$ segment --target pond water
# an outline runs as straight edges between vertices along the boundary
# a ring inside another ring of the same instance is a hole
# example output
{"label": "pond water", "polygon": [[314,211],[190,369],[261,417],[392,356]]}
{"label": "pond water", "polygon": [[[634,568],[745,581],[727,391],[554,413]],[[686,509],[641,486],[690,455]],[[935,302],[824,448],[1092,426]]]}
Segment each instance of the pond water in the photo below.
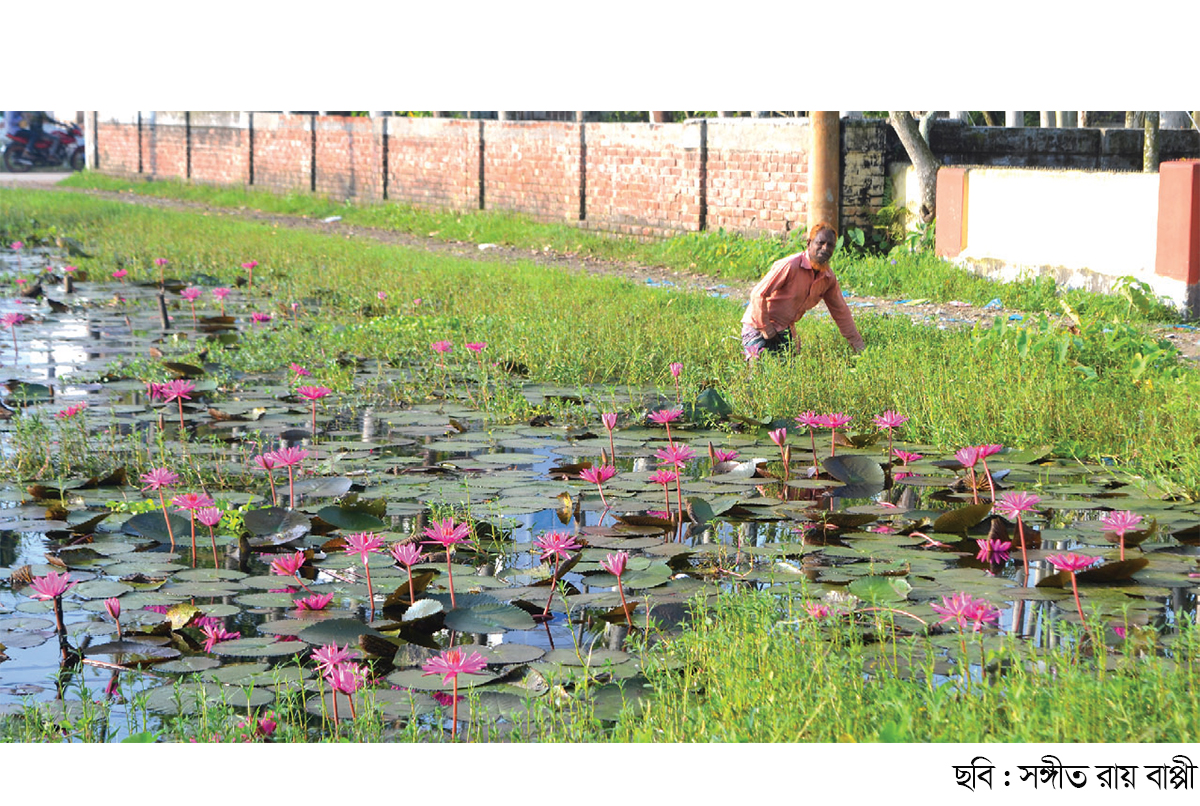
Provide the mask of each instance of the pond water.
{"label": "pond water", "polygon": [[[163,330],[157,286],[81,280],[64,291],[59,255],[27,249],[20,261],[4,256],[8,277],[41,278],[43,297],[0,299],[0,312],[28,316],[6,334],[0,452],[17,482],[0,489],[0,715],[36,702],[78,713],[81,700],[145,693],[152,712],[166,719],[197,691],[265,707],[289,690],[305,697],[315,718],[329,710],[327,689],[307,659],[312,649],[332,643],[350,647],[372,671],[371,694],[388,719],[436,722],[443,678],[423,675],[421,666],[451,644],[482,652],[488,665],[483,674],[458,676],[479,691],[474,718],[514,720],[529,700],[588,674],[605,682],[607,716],[640,692],[642,659],[628,649],[629,629],[651,643],[679,628],[690,600],[745,586],[805,598],[843,611],[871,605],[893,609],[898,629],[938,637],[955,632],[933,608],[961,591],[986,599],[1000,611],[985,640],[1012,633],[1041,648],[1062,640],[1059,622],[1080,623],[1069,578],[1046,559],[1070,550],[1097,562],[1077,575],[1083,607],[1108,625],[1104,641],[1117,646],[1131,631],[1153,629],[1155,651],[1168,652],[1178,619],[1196,615],[1200,511],[1190,502],[1164,500],[1106,469],[1052,457],[1047,447],[1007,448],[987,459],[998,497],[1026,490],[1041,498],[1022,518],[1030,570],[1027,579],[1015,522],[991,510],[992,489],[948,453],[896,440],[895,447],[923,456],[900,465],[872,425],[812,434],[791,422],[788,479],[767,430],[783,424],[701,424],[704,407],[688,405],[669,433],[642,413],[670,407],[675,398],[654,389],[620,388],[622,416],[611,436],[598,415],[612,406],[613,390],[562,389],[492,373],[487,383],[512,385],[532,403],[579,399],[589,413],[587,424],[497,424],[464,403],[479,376],[472,360],[450,363],[446,398],[407,408],[365,404],[338,392],[317,401],[317,442],[311,433],[311,405],[295,388],[321,383],[285,368],[239,377],[215,367],[171,363],[198,338],[234,342],[246,330],[304,326],[278,317],[266,325],[250,322],[253,300],[237,289],[225,301],[230,317],[194,323],[177,285],[168,284],[171,330]],[[185,476],[165,496],[206,491],[225,512],[213,534],[198,523],[194,553],[190,521],[175,514],[169,535],[159,500],[136,477],[156,466]],[[195,385],[183,406],[151,400],[144,379],[109,373],[113,360],[143,357]],[[388,546],[419,539],[427,556],[413,567],[417,585],[385,550],[370,555],[370,590],[361,560],[345,551],[348,535],[378,533]],[[78,584],[61,597],[70,663],[64,667],[53,602],[36,600],[28,580],[65,569]],[[453,552],[453,599],[444,551],[423,536],[448,516],[472,526],[472,542]],[[278,498],[252,457],[283,448],[304,448],[292,504],[286,469],[272,470]],[[576,538],[555,592],[537,542],[551,531]],[[677,487],[659,485],[660,453],[676,445],[691,447]],[[1126,538],[1125,559],[1101,516],[1127,509],[1145,518]],[[355,387],[369,391],[414,369],[362,363]],[[617,473],[598,489],[579,475],[610,455]],[[307,551],[301,578],[272,574],[271,563]],[[994,563],[977,560],[978,541],[990,537],[1012,544]],[[333,595],[322,610],[299,610],[294,602],[312,593]],[[630,556],[620,582],[602,564],[622,550]],[[118,701],[110,721],[116,734],[135,729]],[[204,625],[240,635],[205,648]],[[935,644],[947,670],[956,652],[954,641]],[[121,603],[122,641],[104,602]],[[217,302],[206,292],[198,315],[214,317]],[[709,446],[739,454],[713,465]],[[176,682],[187,681],[183,701],[173,696]]]}

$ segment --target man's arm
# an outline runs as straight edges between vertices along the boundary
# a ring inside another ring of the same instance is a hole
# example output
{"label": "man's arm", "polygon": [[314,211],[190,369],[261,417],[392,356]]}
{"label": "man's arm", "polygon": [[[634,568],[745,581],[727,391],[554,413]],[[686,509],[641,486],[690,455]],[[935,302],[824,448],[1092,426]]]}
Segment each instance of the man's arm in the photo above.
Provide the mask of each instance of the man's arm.
{"label": "man's arm", "polygon": [[849,343],[855,352],[860,352],[865,348],[865,343],[858,331],[849,308],[846,303],[836,277],[831,274],[833,281],[832,285],[822,297],[834,321],[842,335]]}

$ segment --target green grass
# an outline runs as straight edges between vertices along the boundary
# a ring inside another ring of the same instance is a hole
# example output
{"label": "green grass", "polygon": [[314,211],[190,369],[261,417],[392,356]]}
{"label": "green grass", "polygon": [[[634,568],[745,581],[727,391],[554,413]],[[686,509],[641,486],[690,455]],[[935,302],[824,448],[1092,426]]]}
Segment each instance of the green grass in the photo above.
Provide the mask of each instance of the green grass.
{"label": "green grass", "polygon": [[[521,214],[487,211],[452,211],[423,209],[402,203],[362,204],[339,202],[307,193],[280,194],[258,189],[230,188],[192,184],[176,180],[132,181],[88,172],[74,175],[61,183],[65,186],[180,199],[212,205],[318,218],[340,215],[346,223],[456,241],[488,243],[641,264],[648,264],[694,272],[733,282],[751,282],[762,276],[773,261],[804,248],[803,231],[794,231],[789,238],[764,237],[750,238],[723,231],[681,234],[667,239],[647,242],[589,231],[566,223],[548,223]],[[1059,291],[1051,277],[1033,276],[1002,284],[977,275],[927,253],[914,254],[900,249],[887,256],[843,251],[833,261],[844,290],[867,296],[922,298],[940,302],[958,300],[981,306],[999,296],[1008,310],[1059,312],[1059,298],[1084,314],[1121,316],[1136,321],[1175,321],[1179,316],[1169,307],[1150,299],[1138,307],[1119,297],[1076,290]]]}
{"label": "green grass", "polygon": [[[1198,387],[1195,373],[1182,367],[1168,345],[1151,364],[1145,356],[1159,347],[1130,326],[1082,313],[1085,325],[1078,336],[1015,330],[1000,333],[942,330],[910,323],[906,318],[861,314],[856,317],[869,349],[854,358],[827,317],[811,315],[800,322],[803,351],[782,361],[772,358],[747,366],[737,338],[741,306],[732,300],[651,289],[618,277],[592,277],[527,263],[480,262],[230,219],[138,207],[71,194],[6,191],[0,194],[0,226],[10,233],[37,226],[75,235],[95,251],[81,266],[100,275],[127,266],[134,280],[156,277],[152,259],[166,256],[176,277],[231,282],[245,260],[257,259],[256,283],[271,290],[266,305],[278,313],[299,300],[306,318],[302,327],[274,327],[270,336],[246,334],[237,350],[214,350],[210,358],[239,370],[275,369],[293,361],[330,371],[342,356],[381,357],[394,364],[420,368],[409,383],[390,390],[396,400],[423,400],[440,384],[429,345],[435,340],[486,341],[490,358],[526,365],[533,381],[599,389],[596,406],[638,408],[640,401],[604,388],[650,385],[673,397],[668,363],[684,363],[683,389],[714,386],[741,415],[767,420],[793,417],[803,410],[844,411],[855,416],[855,427],[868,430],[871,416],[891,407],[912,417],[902,435],[946,449],[987,442],[1016,446],[1054,445],[1060,453],[1091,460],[1102,456],[1169,489],[1200,496],[1200,457],[1186,446],[1200,445],[1200,411],[1190,402]],[[484,406],[498,419],[515,420],[531,412],[506,375],[491,376],[503,384]],[[461,349],[450,357],[453,372],[469,372],[473,365]],[[594,420],[599,411],[580,410],[574,416]],[[389,292],[386,303],[375,299],[380,288]]]}
{"label": "green grass", "polygon": [[[1200,638],[1200,629],[1186,624],[1169,659],[1136,657],[1132,651],[1115,659],[1113,672],[1079,652],[1076,641],[1067,638],[1055,649],[1035,653],[1028,644],[1010,637],[985,639],[990,681],[979,679],[979,637],[966,638],[975,678],[968,687],[961,675],[948,680],[937,675],[938,650],[924,654],[918,644],[902,637],[876,643],[863,640],[863,629],[849,626],[844,617],[823,624],[765,594],[747,593],[720,597],[711,608],[700,607],[687,630],[651,658],[671,662],[671,670],[652,675],[654,695],[648,708],[627,711],[611,737],[617,741],[687,742],[692,741],[838,742],[857,741],[988,742],[1192,742],[1200,735],[1200,704],[1194,693]],[[879,621],[886,634],[891,622]],[[953,633],[948,644],[960,643]]]}
{"label": "green grass", "polygon": [[[1200,629],[1186,619],[1168,645],[1166,657],[1142,656],[1137,647],[1155,639],[1152,628],[1135,628],[1124,648],[1101,664],[1080,648],[1078,629],[1045,623],[1042,641],[1053,645],[1036,650],[1028,640],[947,632],[926,640],[895,633],[891,613],[859,614],[857,625],[837,615],[818,622],[801,611],[798,598],[743,590],[722,595],[708,605],[694,603],[686,630],[645,650],[645,679],[628,681],[648,697],[610,717],[598,707],[599,682],[584,680],[527,701],[524,709],[503,724],[474,719],[458,733],[466,741],[617,742],[1194,742],[1200,739],[1200,700],[1195,695]],[[212,700],[201,700],[192,716],[161,718],[147,711],[145,696],[127,688],[123,723],[110,713],[111,702],[83,690],[79,709],[70,716],[40,707],[0,720],[0,741],[110,741],[125,735],[132,741],[241,741],[255,736],[244,710]],[[277,723],[272,741],[436,741],[449,739],[416,720],[391,721],[373,709],[370,696],[358,695],[358,718],[339,725],[307,713],[295,687],[282,687],[278,701],[262,712]],[[459,707],[464,720],[476,705],[473,692]],[[968,681],[958,658],[964,646],[972,670]]]}

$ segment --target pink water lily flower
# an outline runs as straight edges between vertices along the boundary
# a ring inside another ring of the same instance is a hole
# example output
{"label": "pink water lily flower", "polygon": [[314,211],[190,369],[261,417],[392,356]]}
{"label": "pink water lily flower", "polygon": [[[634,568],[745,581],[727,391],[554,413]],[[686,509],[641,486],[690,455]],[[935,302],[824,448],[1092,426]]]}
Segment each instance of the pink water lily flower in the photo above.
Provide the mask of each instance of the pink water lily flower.
{"label": "pink water lily flower", "polygon": [[221,316],[225,317],[225,299],[231,291],[231,289],[227,287],[217,287],[211,291],[218,301],[220,305]]}
{"label": "pink water lily flower", "polygon": [[615,464],[615,446],[613,438],[613,431],[617,422],[617,413],[601,413],[601,420],[608,432],[610,443],[610,457]]}
{"label": "pink water lily flower", "polygon": [[905,451],[898,449],[892,450],[892,455],[893,455],[900,459],[903,465],[907,465],[912,462],[925,458],[920,454]]}
{"label": "pink water lily flower", "polygon": [[1125,560],[1125,537],[1127,533],[1134,530],[1141,525],[1143,517],[1131,511],[1115,511],[1102,516],[1101,521],[1106,529],[1117,534],[1120,548],[1120,559]]}
{"label": "pink water lily flower", "polygon": [[961,629],[965,631],[970,621],[973,631],[980,631],[984,626],[998,622],[1000,611],[985,600],[977,600],[965,592],[950,597],[943,596],[943,605],[932,604],[931,608],[942,616],[938,624],[953,622]]}
{"label": "pink water lily flower", "polygon": [[302,397],[310,401],[312,405],[312,434],[315,443],[317,433],[316,416],[316,405],[317,401],[331,394],[332,390],[323,386],[302,386],[297,388],[297,393]]}
{"label": "pink water lily flower", "polygon": [[205,625],[202,631],[206,638],[204,646],[204,652],[212,652],[217,643],[233,640],[241,637],[240,632],[230,632],[225,630],[223,626],[211,625]]}
{"label": "pink water lily flower", "polygon": [[600,563],[602,568],[617,577],[617,588],[620,594],[623,609],[625,613],[628,626],[632,628],[632,620],[630,610],[625,598],[621,578],[626,568],[629,557],[628,552],[622,551],[614,554],[610,554]]}
{"label": "pink water lily flower", "polygon": [[665,425],[678,419],[682,416],[682,408],[678,407],[674,408],[657,410],[649,414],[649,419],[658,424]]}
{"label": "pink water lily flower", "polygon": [[166,468],[156,468],[140,476],[140,480],[147,485],[143,490],[161,490],[162,488],[172,486],[177,483],[179,479],[179,475]]}
{"label": "pink water lily flower", "polygon": [[247,287],[252,289],[253,285],[253,270],[258,266],[258,262],[255,259],[247,262],[242,263],[241,267],[247,271],[248,277]]}
{"label": "pink water lily flower", "polygon": [[554,587],[558,580],[560,572],[561,560],[570,560],[570,552],[584,548],[575,541],[574,537],[562,532],[552,531],[544,534],[535,541],[536,548],[541,550],[540,559],[543,563],[550,558],[554,558],[554,573],[550,580],[551,590],[541,616],[543,620],[548,619],[550,605],[553,598]]}
{"label": "pink water lily flower", "polygon": [[313,594],[305,598],[293,600],[296,609],[302,611],[317,611],[324,610],[331,602],[334,596],[331,592],[326,594]]}
{"label": "pink water lily flower", "polygon": [[207,526],[210,532],[210,538],[214,559],[214,566],[218,565],[217,551],[215,541],[215,534],[213,529],[221,520],[224,514],[222,510],[214,506],[206,506],[195,510],[195,515],[203,524]]}
{"label": "pink water lily flower", "polygon": [[831,429],[831,457],[836,455],[836,433],[839,428],[843,428],[851,422],[853,417],[840,412],[825,415],[820,418],[820,426]]}
{"label": "pink water lily flower", "polygon": [[172,549],[174,549],[175,541],[163,490],[167,487],[175,485],[179,479],[179,475],[165,468],[155,468],[140,476],[140,481],[147,485],[141,489],[145,491],[157,491],[159,494],[161,507],[168,532]]}
{"label": "pink water lily flower", "polygon": [[580,471],[580,477],[585,481],[596,484],[606,511],[610,508],[606,500],[603,492],[602,485],[616,474],[616,468],[611,465],[600,465],[599,467],[593,468],[587,468]]}
{"label": "pink water lily flower", "polygon": [[1082,555],[1073,553],[1065,553],[1063,554],[1050,555],[1045,558],[1049,562],[1059,571],[1066,571],[1072,574],[1090,567],[1100,559],[1093,556]]}
{"label": "pink water lily flower", "polygon": [[446,552],[446,557],[448,576],[448,583],[451,600],[452,608],[456,606],[453,582],[451,558],[455,546],[469,542],[470,528],[468,523],[456,524],[452,517],[439,521],[435,520],[432,526],[425,529],[424,534],[432,541],[442,545]]}
{"label": "pink water lily flower", "polygon": [[668,520],[670,517],[669,492],[668,488],[671,483],[678,481],[679,476],[677,472],[665,469],[661,469],[650,475],[649,482],[660,484],[664,487],[665,504]]}
{"label": "pink water lily flower", "polygon": [[976,559],[989,564],[1007,562],[1009,558],[1009,551],[1012,545],[1011,541],[1002,541],[998,539],[976,539],[979,549]]}
{"label": "pink water lily flower", "polygon": [[370,620],[373,620],[374,610],[374,600],[372,582],[369,563],[369,555],[383,547],[385,543],[383,538],[369,532],[349,534],[345,538],[347,554],[357,554],[364,566],[365,573],[368,590],[368,596],[370,615]]}
{"label": "pink water lily flower", "polygon": [[270,456],[277,466],[287,467],[289,478],[289,493],[291,508],[295,508],[296,502],[294,490],[294,468],[309,457],[309,452],[305,449],[297,447],[288,447],[271,452]]}
{"label": "pink water lily flower", "polygon": [[299,576],[300,570],[307,560],[304,552],[297,550],[294,554],[281,556],[271,561],[270,566],[271,572],[276,575],[295,578],[303,587],[308,588]]}
{"label": "pink water lily flower", "polygon": [[31,586],[35,592],[31,597],[40,600],[49,600],[60,597],[76,585],[77,581],[71,581],[68,573],[58,574],[51,570],[44,576],[32,578]]}
{"label": "pink water lily flower", "polygon": [[410,605],[415,603],[415,593],[413,580],[412,567],[426,559],[420,548],[419,543],[414,542],[399,544],[393,544],[389,550],[392,557],[407,570],[409,580],[410,600]]}
{"label": "pink water lily flower", "polygon": [[318,673],[325,676],[335,667],[344,663],[353,657],[349,646],[342,648],[335,644],[328,644],[312,651],[311,656],[316,663]]}
{"label": "pink water lily flower", "polygon": [[1018,534],[1022,551],[1024,574],[1028,577],[1028,556],[1024,532],[1023,515],[1035,511],[1041,500],[1037,495],[1021,491],[1004,494],[994,505],[994,510],[999,514],[1016,520],[1018,528]]}
{"label": "pink water lily flower", "polygon": [[477,652],[473,652],[468,656],[464,650],[456,648],[447,650],[423,664],[423,676],[434,675],[443,675],[443,685],[452,681],[453,687],[452,739],[456,737],[458,694],[458,675],[463,674],[479,674],[486,668],[487,660]]}
{"label": "pink water lily flower", "polygon": [[893,431],[901,426],[910,419],[906,416],[891,410],[887,410],[881,415],[877,415],[873,418],[874,422],[878,429],[888,431],[888,444],[887,453],[891,456],[892,446]]}
{"label": "pink water lily flower", "polygon": [[203,294],[203,290],[201,287],[188,287],[180,291],[180,294],[183,299],[194,302],[197,299]]}
{"label": "pink water lily flower", "polygon": [[112,272],[112,277],[121,281],[124,282],[124,278],[128,275],[128,271],[122,268]]}
{"label": "pink water lily flower", "polygon": [[311,372],[304,367],[295,363],[290,363],[288,368],[298,376],[311,376]]}
{"label": "pink water lily flower", "polygon": [[487,344],[486,342],[470,342],[465,345],[466,349],[478,355],[486,348]]}
{"label": "pink water lily flower", "polygon": [[575,541],[574,537],[562,532],[552,531],[546,533],[535,541],[535,546],[541,551],[540,560],[544,562],[551,558],[555,558],[556,562],[560,559],[565,560],[570,558],[569,552],[579,550],[583,547]]}
{"label": "pink water lily flower", "polygon": [[1078,592],[1077,573],[1090,567],[1097,562],[1100,558],[1072,553],[1048,555],[1045,559],[1059,571],[1066,571],[1070,577],[1074,599],[1077,606],[1077,611],[1082,623],[1086,626],[1086,621]]}
{"label": "pink water lily flower", "polygon": [[56,419],[69,419],[78,415],[87,408],[87,402],[82,402],[80,403],[61,410],[55,414]]}
{"label": "pink water lily flower", "polygon": [[[180,508],[181,512],[189,512],[190,516],[193,565],[195,564],[196,548],[195,522],[196,518],[195,512],[201,508],[213,506],[214,501],[203,493],[187,493],[183,495],[174,497],[171,503]],[[214,554],[215,552],[215,539],[214,541]]]}
{"label": "pink water lily flower", "polygon": [[473,652],[468,656],[465,650],[456,648],[447,650],[423,664],[423,676],[436,675],[443,675],[443,685],[454,680],[461,674],[477,674],[487,667],[487,660],[477,652]]}
{"label": "pink water lily flower", "polygon": [[272,315],[264,312],[251,312],[251,321],[255,324],[260,324],[272,321]]}
{"label": "pink water lily flower", "polygon": [[805,612],[811,617],[815,619],[824,619],[830,615],[831,609],[829,605],[812,601],[805,601],[804,606]]}
{"label": "pink water lily flower", "polygon": [[660,464],[671,465],[682,470],[695,457],[695,453],[690,447],[683,445],[679,445],[656,450],[656,456]]}

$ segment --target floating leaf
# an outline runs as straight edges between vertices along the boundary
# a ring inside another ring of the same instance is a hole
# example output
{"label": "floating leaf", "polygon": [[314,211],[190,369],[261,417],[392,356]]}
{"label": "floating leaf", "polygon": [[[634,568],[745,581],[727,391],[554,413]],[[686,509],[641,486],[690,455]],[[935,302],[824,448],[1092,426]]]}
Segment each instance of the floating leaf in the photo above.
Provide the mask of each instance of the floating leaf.
{"label": "floating leaf", "polygon": [[[134,515],[122,524],[122,531],[126,534],[149,539],[162,543],[169,543],[172,535],[168,531],[162,511],[152,511]],[[172,513],[168,515],[177,545],[182,540],[189,539],[191,525],[190,521]]]}
{"label": "floating leaf", "polygon": [[445,628],[471,633],[493,633],[511,629],[520,630],[533,629],[538,625],[528,613],[519,608],[482,595],[458,595],[457,600],[458,606],[445,614]]}
{"label": "floating leaf", "polygon": [[380,531],[386,528],[387,524],[379,518],[367,512],[336,506],[326,506],[319,510],[317,514],[323,521],[339,529],[349,532],[363,532]]}
{"label": "floating leaf", "polygon": [[349,618],[336,618],[315,623],[301,631],[297,637],[306,643],[319,646],[334,643],[341,645],[357,645],[361,636],[368,635],[379,638],[383,638],[383,634],[358,620]]}
{"label": "floating leaf", "polygon": [[236,709],[258,708],[271,704],[276,696],[266,689],[225,686],[214,683],[184,683],[177,685],[169,685],[150,690],[146,696],[146,708],[157,713],[191,715],[210,709],[214,703],[226,703]]}
{"label": "floating leaf", "polygon": [[874,603],[883,603],[896,602],[905,600],[912,589],[912,585],[904,577],[890,576],[870,576],[857,579],[851,582],[848,588],[850,592],[862,599]]}
{"label": "floating leaf", "polygon": [[250,541],[252,546],[259,547],[282,544],[294,541],[306,535],[311,530],[311,522],[302,513],[280,507],[269,507],[245,512],[244,526],[255,538]]}
{"label": "floating leaf", "polygon": [[964,535],[967,530],[977,525],[991,513],[992,507],[991,503],[981,503],[966,506],[946,513],[934,520],[932,527],[935,532],[946,534],[955,534]]}

